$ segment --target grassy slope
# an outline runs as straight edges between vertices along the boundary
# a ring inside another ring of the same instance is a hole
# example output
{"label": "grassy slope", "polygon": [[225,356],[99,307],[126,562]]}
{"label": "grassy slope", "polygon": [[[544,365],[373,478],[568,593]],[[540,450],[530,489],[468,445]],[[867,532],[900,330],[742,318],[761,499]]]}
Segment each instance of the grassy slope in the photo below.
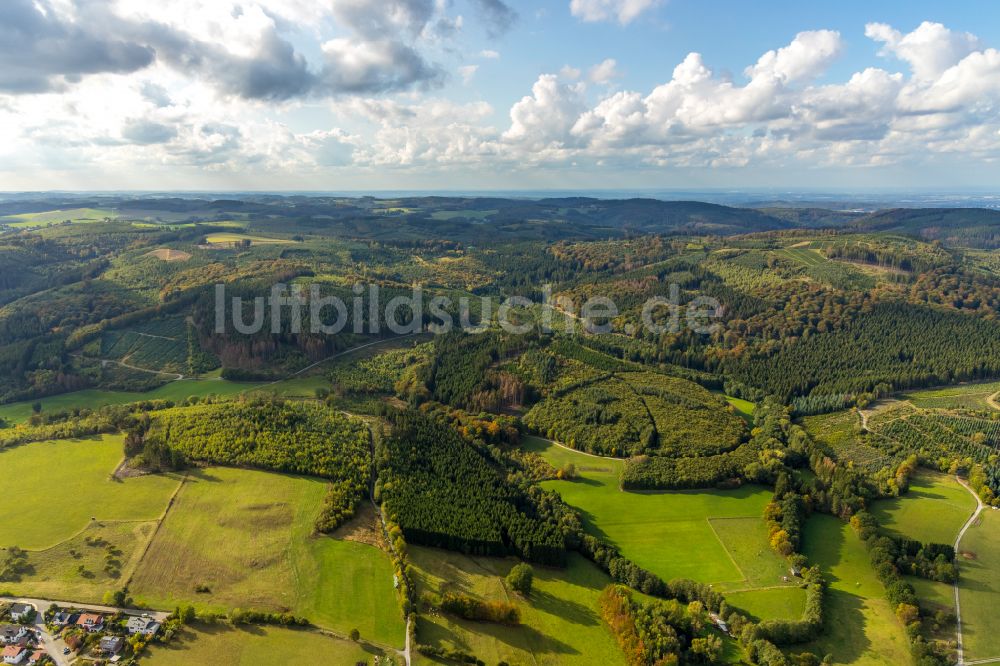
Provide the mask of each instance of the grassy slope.
{"label": "grassy slope", "polygon": [[[560,448],[537,438],[527,438],[525,447],[540,453],[557,467],[574,463],[581,477],[574,481],[551,481],[542,485],[560,493],[566,502],[580,510],[588,530],[617,544],[628,558],[665,579],[684,578],[715,584],[722,591],[748,591],[741,597],[750,612],[765,612],[776,607],[775,598],[781,598],[781,617],[798,617],[804,607],[804,592],[793,585],[785,586],[781,578],[786,568],[782,560],[768,547],[762,513],[772,494],[762,487],[748,486],[732,491],[686,491],[655,493],[623,493],[618,488],[618,473],[622,461],[596,458]],[[784,588],[758,595],[756,589],[773,586]]]}
{"label": "grassy slope", "polygon": [[[527,599],[507,589],[502,579],[517,561],[513,559],[476,558],[440,550],[415,547],[410,552],[416,571],[417,591],[459,590],[482,598],[514,601],[522,612],[522,626],[516,627],[471,622],[423,612],[417,626],[418,642],[436,645],[445,644],[471,652],[490,665],[502,660],[517,664],[624,664],[624,658],[610,633],[601,620],[597,607],[597,596],[610,579],[577,554],[571,557],[565,571],[535,567],[535,582],[531,597]],[[418,655],[415,663],[433,663]]]}
{"label": "grassy slope", "polygon": [[0,451],[0,467],[4,472],[3,492],[0,496],[0,546],[17,545],[28,550],[49,548],[72,537],[87,527],[93,518],[103,521],[149,521],[159,519],[180,481],[176,475],[154,475],[117,481],[110,476],[123,457],[121,435],[106,435],[78,440],[59,440],[33,443]]}
{"label": "grassy slope", "polygon": [[872,509],[880,524],[894,534],[926,542],[953,544],[958,533],[976,508],[975,498],[951,476],[922,470],[911,481],[909,492],[900,497],[876,502]]}
{"label": "grassy slope", "polygon": [[165,645],[154,645],[141,663],[153,666],[175,666],[197,664],[212,664],[216,666],[257,666],[264,663],[274,666],[317,663],[318,655],[322,655],[322,663],[332,666],[353,666],[358,663],[369,663],[376,653],[369,651],[357,644],[311,632],[268,626],[239,628],[197,626],[192,629],[186,629]]}
{"label": "grassy slope", "polygon": [[[97,521],[92,523],[80,534],[54,547],[41,551],[30,551],[28,562],[32,570],[15,581],[1,584],[4,590],[17,595],[95,603],[101,603],[107,591],[118,589],[134,570],[156,527],[156,522],[107,522]],[[107,551],[104,544],[111,544],[118,552],[112,557],[120,563],[119,569],[105,570]]]}
{"label": "grassy slope", "polygon": [[[43,412],[57,412],[75,408],[96,409],[109,404],[125,404],[138,401],[162,399],[167,400],[182,400],[192,396],[204,397],[210,395],[224,396],[235,394],[252,389],[258,384],[239,383],[218,379],[171,381],[157,388],[147,392],[132,392],[89,389],[56,395],[39,399]],[[33,413],[32,406],[36,401],[32,400],[7,404],[0,406],[0,418],[10,424],[16,424],[27,420]]]}
{"label": "grassy slope", "polygon": [[961,551],[974,554],[975,559],[962,559],[959,566],[961,575],[960,598],[962,607],[965,649],[965,658],[969,660],[975,659],[1000,658],[1000,617],[997,613],[997,603],[1000,598],[1000,577],[997,573],[1000,569],[1000,512],[985,508],[980,521],[968,530],[961,544]]}
{"label": "grassy slope", "polygon": [[[392,584],[392,570],[388,558],[374,547],[359,543],[312,536],[313,524],[327,485],[322,480],[228,468],[211,468],[194,474],[183,488],[138,569],[131,588],[135,595],[155,607],[171,608],[180,603],[192,603],[200,608],[223,611],[239,607],[291,612],[308,617],[317,624],[345,633],[357,627],[364,638],[390,645],[402,644],[404,629]],[[210,593],[197,594],[196,585],[208,585]]]}
{"label": "grassy slope", "polygon": [[885,598],[884,591],[871,568],[868,553],[849,525],[832,516],[815,514],[807,522],[804,537],[804,553],[810,561],[821,566],[829,585],[824,601],[825,623],[822,638],[801,647],[822,656],[830,653],[835,664],[900,666],[911,663],[906,638],[902,628]]}

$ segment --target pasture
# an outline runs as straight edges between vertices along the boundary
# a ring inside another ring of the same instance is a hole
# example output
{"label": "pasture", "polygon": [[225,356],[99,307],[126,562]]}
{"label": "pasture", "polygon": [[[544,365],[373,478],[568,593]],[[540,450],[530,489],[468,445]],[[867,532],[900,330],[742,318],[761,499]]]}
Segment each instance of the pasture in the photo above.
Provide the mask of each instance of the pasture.
{"label": "pasture", "polygon": [[134,521],[154,521],[160,518],[181,481],[178,475],[152,475],[120,480],[112,478],[112,474],[123,457],[123,436],[105,435],[76,440],[56,440],[32,443],[0,450],[0,469],[4,470],[4,491],[0,497],[0,546],[16,545],[31,551],[51,548],[79,534],[93,522]]}
{"label": "pasture", "polygon": [[[504,661],[514,664],[625,664],[624,656],[599,616],[597,601],[600,592],[610,581],[606,575],[579,555],[572,554],[565,570],[536,567],[533,594],[526,598],[508,589],[503,579],[517,560],[475,557],[430,548],[412,547],[410,552],[415,571],[416,593],[451,591],[461,592],[490,600],[511,601],[520,608],[522,624],[516,627],[466,621],[452,616],[422,611],[417,623],[417,642],[460,649],[473,653],[490,665]],[[414,653],[414,661],[418,664],[438,663]]]}
{"label": "pasture", "polygon": [[997,613],[997,602],[1000,597],[1000,578],[997,574],[1000,569],[1000,512],[986,508],[979,519],[966,533],[961,543],[960,550],[969,556],[959,558],[961,583],[959,592],[962,612],[965,658],[969,660],[1000,658],[1000,617]]}
{"label": "pasture", "polygon": [[36,400],[17,402],[0,405],[0,418],[9,425],[21,423],[28,420],[33,412],[33,404],[40,403],[43,412],[60,412],[78,408],[95,410],[106,405],[125,404],[148,400],[160,400],[181,401],[191,397],[222,396],[235,395],[259,386],[260,384],[235,382],[215,378],[213,379],[188,379],[172,381],[146,392],[113,391],[96,389],[89,389],[50,396]]}
{"label": "pasture", "polygon": [[168,644],[152,644],[142,662],[151,666],[188,666],[192,664],[212,664],[216,666],[257,666],[261,664],[280,666],[315,663],[318,655],[322,655],[322,663],[332,666],[354,666],[359,663],[368,663],[381,652],[376,649],[346,640],[338,639],[312,631],[269,626],[238,627],[196,625],[182,629]]}
{"label": "pasture", "polygon": [[80,533],[65,541],[47,549],[29,552],[28,561],[31,569],[16,580],[3,583],[3,589],[17,595],[70,600],[102,604],[104,592],[120,588],[133,572],[157,525],[156,521],[93,521]]}
{"label": "pasture", "polygon": [[138,567],[130,588],[135,596],[153,607],[171,608],[179,604],[191,604],[203,610],[226,611],[236,607],[295,613],[344,634],[357,627],[364,638],[385,645],[402,645],[405,630],[392,582],[392,568],[387,556],[371,545],[313,535],[313,526],[328,484],[319,479],[227,468],[210,468],[191,473]]}
{"label": "pasture", "polygon": [[830,654],[834,664],[851,664],[855,666],[898,666],[911,663],[908,644],[904,631],[885,597],[883,588],[872,570],[866,549],[849,524],[826,514],[814,514],[807,522],[804,532],[803,551],[811,563],[819,565],[829,585],[824,597],[824,631],[819,639],[788,651],[795,652],[807,650],[822,656]]}
{"label": "pasture", "polygon": [[[618,479],[622,461],[595,457],[564,449],[539,438],[527,438],[523,447],[540,454],[556,467],[575,464],[579,478],[572,481],[550,481],[542,484],[545,488],[559,492],[566,502],[581,512],[585,527],[592,533],[618,545],[625,556],[664,579],[686,578],[715,585],[722,592],[742,592],[750,613],[782,605],[781,617],[799,617],[804,607],[804,592],[793,584],[782,581],[788,566],[768,545],[766,528],[762,516],[764,508],[771,498],[771,491],[759,486],[748,486],[732,491],[705,490],[637,493],[619,491]],[[764,588],[778,589],[759,596],[756,592]]]}
{"label": "pasture", "polygon": [[926,542],[953,544],[959,531],[975,510],[976,499],[951,476],[921,469],[911,480],[909,491],[902,496],[878,501],[872,507],[872,511],[882,527],[895,535]]}

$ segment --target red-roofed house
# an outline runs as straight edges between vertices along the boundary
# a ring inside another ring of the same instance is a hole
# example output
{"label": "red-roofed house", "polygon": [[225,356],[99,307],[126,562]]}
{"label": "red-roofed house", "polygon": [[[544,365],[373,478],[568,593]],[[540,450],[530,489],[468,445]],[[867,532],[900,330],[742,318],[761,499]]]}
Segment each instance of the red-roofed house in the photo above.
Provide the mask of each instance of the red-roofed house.
{"label": "red-roofed house", "polygon": [[95,632],[103,629],[103,616],[95,613],[85,613],[80,615],[77,621],[77,626],[83,627],[88,632]]}
{"label": "red-roofed house", "polygon": [[22,646],[14,645],[8,645],[2,652],[1,656],[4,664],[21,664],[28,654],[28,650]]}
{"label": "red-roofed house", "polygon": [[35,650],[28,659],[27,664],[30,666],[32,666],[39,663],[46,657],[46,653],[42,650]]}

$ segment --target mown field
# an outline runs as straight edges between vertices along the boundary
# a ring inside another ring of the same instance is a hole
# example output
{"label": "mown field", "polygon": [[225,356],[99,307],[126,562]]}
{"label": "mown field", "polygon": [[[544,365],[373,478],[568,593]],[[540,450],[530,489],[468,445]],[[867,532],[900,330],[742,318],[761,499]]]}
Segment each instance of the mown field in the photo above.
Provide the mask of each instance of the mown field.
{"label": "mown field", "polygon": [[912,479],[907,493],[899,497],[877,501],[871,509],[883,528],[896,535],[927,542],[953,544],[958,533],[976,508],[976,499],[951,476],[921,469]]}
{"label": "mown field", "polygon": [[741,607],[755,615],[788,618],[799,618],[804,607],[804,591],[782,579],[787,572],[786,563],[768,546],[766,529],[762,516],[764,508],[771,498],[771,491],[759,486],[748,486],[732,491],[689,491],[638,493],[620,491],[617,483],[622,461],[594,457],[561,448],[538,438],[527,438],[525,448],[538,452],[557,468],[573,463],[579,475],[577,480],[544,482],[543,487],[559,492],[567,503],[581,511],[586,529],[617,544],[628,558],[665,579],[686,578],[713,584],[725,593],[738,593]]}
{"label": "mown field", "polygon": [[153,475],[119,480],[111,477],[123,456],[123,437],[118,435],[106,435],[77,440],[58,440],[33,443],[0,450],[0,468],[4,473],[3,492],[0,496],[0,546],[16,545],[29,550],[48,549],[74,537],[94,522],[131,521],[154,521],[160,518],[181,481],[178,475]]}
{"label": "mown field", "polygon": [[151,666],[188,666],[192,664],[211,664],[215,666],[258,666],[265,664],[279,666],[317,663],[320,654],[323,663],[332,666],[354,666],[359,663],[370,663],[375,656],[382,653],[369,647],[309,631],[269,626],[242,627],[235,629],[224,626],[196,625],[181,632],[167,644],[154,644],[142,662]]}
{"label": "mown field", "polygon": [[795,653],[804,649],[822,656],[831,655],[834,664],[897,666],[912,663],[904,631],[885,597],[883,587],[875,576],[865,547],[849,525],[830,515],[814,514],[807,522],[804,532],[803,552],[811,562],[820,566],[829,585],[824,598],[824,632],[818,640],[790,651]]}
{"label": "mown field", "polygon": [[106,405],[123,404],[147,400],[167,400],[180,401],[192,396],[203,397],[212,395],[219,396],[233,395],[250,390],[259,385],[250,383],[234,382],[216,378],[212,379],[187,379],[169,382],[152,390],[145,392],[112,391],[96,389],[88,389],[41,398],[36,401],[24,401],[0,405],[0,418],[8,424],[22,423],[31,417],[34,403],[40,403],[43,412],[59,412],[76,408],[96,409]]}
{"label": "mown field", "polygon": [[313,536],[314,525],[326,488],[326,482],[310,478],[228,468],[209,468],[191,473],[137,570],[130,587],[134,595],[154,607],[171,608],[178,604],[193,604],[198,608],[224,612],[236,607],[295,613],[344,634],[357,627],[364,638],[386,645],[402,645],[404,627],[393,587],[391,566],[386,554],[365,543]]}
{"label": "mown field", "polygon": [[[605,574],[578,555],[571,556],[565,570],[536,567],[532,595],[527,599],[508,589],[503,579],[517,560],[475,557],[434,549],[413,547],[410,552],[414,566],[417,591],[456,591],[491,600],[514,602],[521,611],[521,626],[516,627],[467,621],[436,613],[422,612],[417,625],[417,639],[420,643],[461,649],[472,653],[490,665],[504,661],[513,664],[605,664],[609,666],[626,663],[624,657],[599,615],[597,599],[601,589],[610,582]],[[439,663],[415,654],[415,664]]]}

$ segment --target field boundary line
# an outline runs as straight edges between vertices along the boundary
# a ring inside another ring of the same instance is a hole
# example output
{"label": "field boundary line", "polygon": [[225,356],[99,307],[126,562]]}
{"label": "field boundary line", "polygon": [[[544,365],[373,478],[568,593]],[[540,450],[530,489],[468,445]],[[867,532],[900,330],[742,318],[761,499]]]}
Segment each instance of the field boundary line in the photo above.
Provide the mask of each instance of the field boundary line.
{"label": "field boundary line", "polygon": [[[977,507],[973,514],[963,526],[956,538],[954,545],[957,564],[960,543],[968,529],[981,514],[985,506],[976,492],[960,477],[956,474],[955,479],[976,499]],[[958,666],[965,666],[961,608],[959,583],[957,579],[953,584],[956,614],[957,660]],[[976,663],[989,663],[977,661]]]}
{"label": "field boundary line", "polygon": [[[712,533],[741,577],[739,582],[750,583],[750,579],[748,577],[736,561],[732,554],[726,546],[712,523],[713,517],[706,517],[705,519],[709,526]],[[726,518],[720,517],[721,520]],[[719,581],[723,583],[727,581]]]}
{"label": "field boundary line", "polygon": [[136,573],[147,555],[152,543],[158,534],[168,514],[181,490],[186,484],[189,478],[189,474],[185,473],[170,497],[160,517],[156,522],[156,526],[146,542],[139,557],[135,561],[135,565],[128,578],[126,579],[124,587],[129,588]]}

